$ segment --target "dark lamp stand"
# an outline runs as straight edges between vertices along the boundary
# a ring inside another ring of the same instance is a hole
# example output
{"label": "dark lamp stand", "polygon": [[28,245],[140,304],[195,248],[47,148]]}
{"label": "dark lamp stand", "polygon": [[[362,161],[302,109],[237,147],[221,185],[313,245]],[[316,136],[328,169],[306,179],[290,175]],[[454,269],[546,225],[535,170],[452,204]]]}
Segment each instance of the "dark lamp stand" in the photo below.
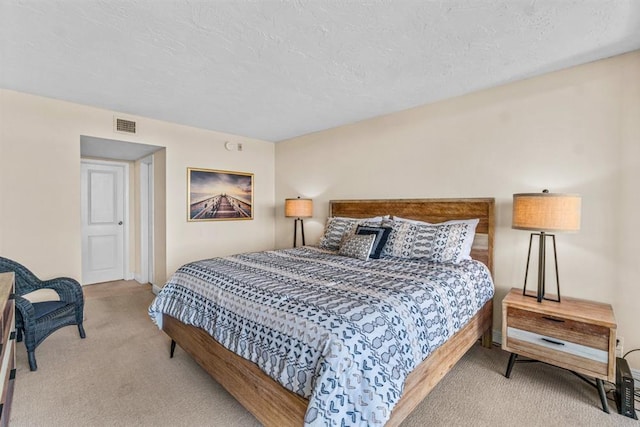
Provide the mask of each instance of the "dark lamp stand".
{"label": "dark lamp stand", "polygon": [[[538,233],[531,233],[524,281],[523,296],[536,297],[538,302],[545,300],[559,302],[561,301],[558,268],[556,247],[555,234],[548,234],[544,232]],[[546,291],[545,287],[546,269],[546,238],[551,237],[553,244],[554,262],[556,278],[557,299],[546,298],[545,295]],[[527,295],[526,290],[533,238],[534,236],[538,236],[539,245],[538,252],[538,267],[537,290],[537,295]]]}
{"label": "dark lamp stand", "polygon": [[302,245],[305,246],[304,224],[302,218],[296,218],[294,221],[294,232],[293,243],[293,247],[296,247],[297,241],[297,224],[299,220],[300,222],[301,233],[302,239]]}

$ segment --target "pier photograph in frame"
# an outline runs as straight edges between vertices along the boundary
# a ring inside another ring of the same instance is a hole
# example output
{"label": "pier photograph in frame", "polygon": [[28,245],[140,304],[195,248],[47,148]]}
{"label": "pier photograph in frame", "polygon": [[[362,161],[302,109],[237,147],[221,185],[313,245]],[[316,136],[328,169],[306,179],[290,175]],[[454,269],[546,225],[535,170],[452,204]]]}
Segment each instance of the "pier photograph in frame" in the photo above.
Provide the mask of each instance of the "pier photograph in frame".
{"label": "pier photograph in frame", "polygon": [[253,174],[249,173],[195,168],[187,168],[188,196],[188,221],[244,220],[253,219]]}

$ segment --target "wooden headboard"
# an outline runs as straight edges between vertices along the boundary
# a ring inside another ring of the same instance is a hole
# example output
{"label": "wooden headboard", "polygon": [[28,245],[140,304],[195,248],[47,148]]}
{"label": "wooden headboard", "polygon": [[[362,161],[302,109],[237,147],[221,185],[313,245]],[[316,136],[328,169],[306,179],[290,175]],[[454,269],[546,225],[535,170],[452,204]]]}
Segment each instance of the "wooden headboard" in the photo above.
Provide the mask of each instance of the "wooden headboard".
{"label": "wooden headboard", "polygon": [[393,199],[333,200],[329,202],[329,216],[360,218],[389,215],[434,223],[438,223],[455,219],[479,219],[479,223],[476,229],[476,237],[471,253],[471,257],[482,262],[489,268],[493,276],[494,209],[495,203],[494,198],[447,198],[443,199]]}

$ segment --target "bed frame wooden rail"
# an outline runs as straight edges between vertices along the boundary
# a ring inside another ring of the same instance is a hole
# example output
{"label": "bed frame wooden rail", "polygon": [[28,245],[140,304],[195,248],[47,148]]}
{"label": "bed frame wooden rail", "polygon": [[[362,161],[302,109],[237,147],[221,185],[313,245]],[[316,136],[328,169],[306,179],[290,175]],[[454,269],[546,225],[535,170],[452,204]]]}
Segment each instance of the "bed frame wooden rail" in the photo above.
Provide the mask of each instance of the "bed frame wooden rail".
{"label": "bed frame wooden rail", "polygon": [[[163,330],[203,368],[265,426],[302,426],[308,401],[285,388],[265,374],[258,366],[226,349],[202,329],[184,324],[172,317],[163,315]],[[339,200],[330,202],[330,215],[347,217],[362,218],[383,215],[391,215],[435,223],[455,219],[480,218],[476,233],[486,236],[485,242],[472,248],[472,257],[485,263],[493,271],[494,198],[464,198],[460,199],[404,199],[382,200]],[[480,339],[485,347],[491,348],[492,333],[493,303],[490,299],[467,325],[427,358],[407,377],[402,397],[394,409],[386,426],[398,426],[475,343]]]}

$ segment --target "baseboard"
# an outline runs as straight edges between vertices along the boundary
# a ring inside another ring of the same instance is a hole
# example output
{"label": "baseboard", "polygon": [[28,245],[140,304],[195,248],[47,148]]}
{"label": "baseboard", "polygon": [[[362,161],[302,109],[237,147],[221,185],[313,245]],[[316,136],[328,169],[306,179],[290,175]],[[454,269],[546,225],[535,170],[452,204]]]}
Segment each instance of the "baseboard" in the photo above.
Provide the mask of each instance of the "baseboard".
{"label": "baseboard", "polygon": [[152,291],[156,296],[160,292],[161,288],[154,284],[152,284]]}
{"label": "baseboard", "polygon": [[127,272],[125,275],[124,279],[127,280],[134,280],[135,276],[136,275],[132,272]]}
{"label": "baseboard", "polygon": [[502,336],[501,331],[496,330],[492,330],[492,341],[495,343],[500,345],[501,347],[502,341]]}

